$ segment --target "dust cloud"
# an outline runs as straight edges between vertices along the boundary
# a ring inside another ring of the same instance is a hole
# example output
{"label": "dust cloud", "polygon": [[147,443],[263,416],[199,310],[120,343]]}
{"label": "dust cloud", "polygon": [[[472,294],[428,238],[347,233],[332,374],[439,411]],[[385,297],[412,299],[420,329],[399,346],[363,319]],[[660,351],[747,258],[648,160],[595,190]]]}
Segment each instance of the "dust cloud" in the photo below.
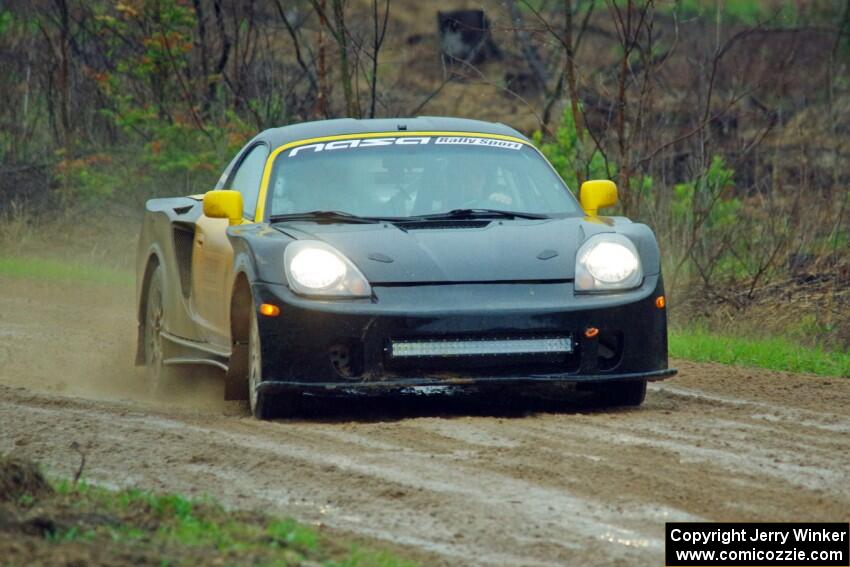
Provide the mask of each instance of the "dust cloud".
{"label": "dust cloud", "polygon": [[0,383],[66,395],[100,399],[121,399],[158,404],[177,404],[195,409],[219,411],[235,408],[223,401],[223,377],[219,370],[200,368],[187,369],[185,379],[168,390],[166,396],[155,397],[149,392],[144,368],[135,367],[136,328],[134,288],[130,286],[7,278],[0,279],[3,292],[0,296]]}

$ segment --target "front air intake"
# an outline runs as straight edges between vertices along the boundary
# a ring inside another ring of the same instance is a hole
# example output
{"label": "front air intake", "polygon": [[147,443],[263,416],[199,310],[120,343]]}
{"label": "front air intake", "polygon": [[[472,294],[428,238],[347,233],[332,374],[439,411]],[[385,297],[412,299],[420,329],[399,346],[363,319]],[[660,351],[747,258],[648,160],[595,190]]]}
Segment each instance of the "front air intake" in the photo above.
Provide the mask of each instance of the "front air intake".
{"label": "front air intake", "polygon": [[424,221],[410,221],[398,222],[397,226],[404,230],[441,230],[462,229],[485,228],[492,222],[488,220],[428,220]]}

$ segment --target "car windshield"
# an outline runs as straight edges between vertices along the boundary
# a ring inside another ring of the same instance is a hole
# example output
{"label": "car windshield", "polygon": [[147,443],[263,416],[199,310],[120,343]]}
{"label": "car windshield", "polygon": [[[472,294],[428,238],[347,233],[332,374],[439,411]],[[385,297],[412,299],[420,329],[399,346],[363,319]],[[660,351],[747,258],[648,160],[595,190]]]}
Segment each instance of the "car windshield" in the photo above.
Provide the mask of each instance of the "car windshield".
{"label": "car windshield", "polygon": [[297,146],[280,153],[276,159],[270,180],[268,209],[271,217],[317,211],[339,211],[363,217],[404,218],[443,214],[460,209],[485,209],[548,216],[573,216],[581,214],[580,207],[561,179],[533,148],[517,142],[465,136],[408,136],[343,140]]}

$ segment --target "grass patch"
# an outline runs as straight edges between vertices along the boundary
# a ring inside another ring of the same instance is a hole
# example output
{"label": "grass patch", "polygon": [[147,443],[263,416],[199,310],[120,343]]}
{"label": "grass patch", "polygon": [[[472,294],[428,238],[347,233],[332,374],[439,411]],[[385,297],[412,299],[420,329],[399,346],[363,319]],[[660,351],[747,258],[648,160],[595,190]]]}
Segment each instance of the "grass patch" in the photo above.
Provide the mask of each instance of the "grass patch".
{"label": "grass patch", "polygon": [[[726,0],[720,4],[722,21],[728,24],[756,25],[760,23],[769,23],[791,25],[797,22],[799,10],[795,2],[784,0],[780,2],[766,2],[755,0]],[[678,0],[677,2],[661,3],[657,9],[663,13],[670,13],[677,12],[681,18],[709,18],[713,20],[717,7],[716,2],[705,0]]]}
{"label": "grass patch", "polygon": [[[135,489],[114,491],[81,482],[76,485],[63,479],[46,485],[37,466],[0,456],[0,478],[8,477],[15,481],[0,493],[0,517],[9,518],[0,531],[0,555],[3,565],[49,564],[58,563],[128,565],[146,564],[159,565],[314,565],[328,567],[413,567],[417,564],[385,549],[366,547],[323,529],[315,529],[291,519],[278,519],[260,512],[228,511],[211,499],[195,499],[173,494],[159,494]],[[25,469],[32,472],[29,476],[19,473]],[[30,477],[40,482],[25,482]]]}
{"label": "grass patch", "polygon": [[94,283],[113,285],[133,285],[135,275],[128,271],[81,263],[73,263],[59,260],[42,258],[10,256],[0,256],[0,275],[10,277],[38,279],[52,281],[68,281]]}
{"label": "grass patch", "polygon": [[811,373],[820,375],[850,377],[850,352],[827,351],[819,347],[807,347],[786,339],[778,338],[768,338],[764,339],[736,337],[712,333],[699,328],[686,330],[671,330],[669,336],[669,350],[671,357],[704,362],[715,362],[736,365],[757,367],[782,371]]}

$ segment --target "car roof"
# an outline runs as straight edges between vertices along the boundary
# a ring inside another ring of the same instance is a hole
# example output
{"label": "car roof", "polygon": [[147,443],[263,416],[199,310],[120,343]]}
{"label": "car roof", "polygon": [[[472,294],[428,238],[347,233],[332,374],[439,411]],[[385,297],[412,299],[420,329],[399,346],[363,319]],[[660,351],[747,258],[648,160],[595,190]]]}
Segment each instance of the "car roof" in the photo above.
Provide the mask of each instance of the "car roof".
{"label": "car roof", "polygon": [[361,134],[387,132],[465,132],[511,136],[525,140],[528,139],[519,132],[503,124],[462,118],[421,116],[423,117],[405,118],[359,119],[345,118],[306,122],[268,129],[260,133],[255,139],[267,142],[273,147],[278,147],[288,143],[314,138],[351,134]]}

